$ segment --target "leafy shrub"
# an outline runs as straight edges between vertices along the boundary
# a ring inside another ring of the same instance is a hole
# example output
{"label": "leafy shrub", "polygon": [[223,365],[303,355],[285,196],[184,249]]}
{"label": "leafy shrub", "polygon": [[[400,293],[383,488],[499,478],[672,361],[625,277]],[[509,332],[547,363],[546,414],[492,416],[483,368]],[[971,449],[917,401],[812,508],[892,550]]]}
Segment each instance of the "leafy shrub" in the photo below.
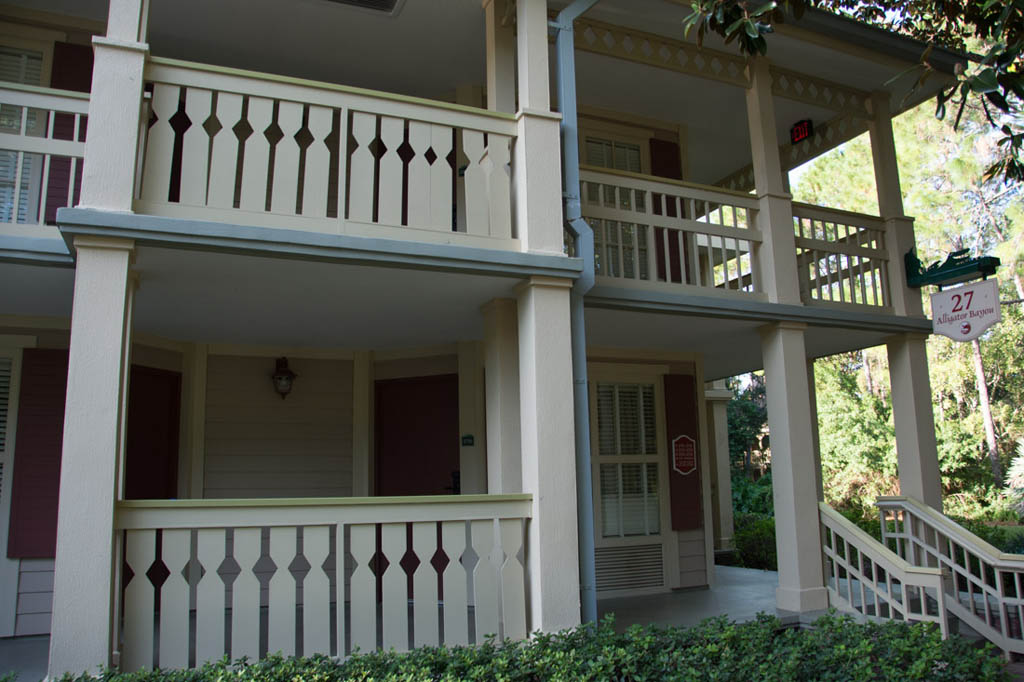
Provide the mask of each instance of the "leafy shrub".
{"label": "leafy shrub", "polygon": [[774,517],[765,515],[751,514],[739,514],[734,521],[734,543],[740,566],[765,570],[777,570],[777,559],[775,525]]}
{"label": "leafy shrub", "polygon": [[[989,650],[980,650],[956,636],[943,641],[937,627],[896,623],[859,624],[833,613],[818,620],[809,630],[785,629],[777,618],[762,614],[754,621],[737,625],[724,617],[710,619],[692,629],[633,626],[624,633],[616,633],[610,617],[596,627],[583,626],[553,634],[536,634],[531,640],[500,645],[491,640],[476,647],[422,648],[407,653],[381,652],[353,656],[341,663],[322,656],[301,659],[273,657],[254,663],[221,661],[193,671],[145,671],[128,674],[106,672],[98,679],[108,682],[335,682],[352,679],[359,682],[489,680],[528,682],[548,680],[721,680],[783,682],[810,680],[854,682],[873,680],[964,680],[995,681],[1008,680],[1002,661]],[[96,678],[84,674],[77,678],[65,677],[63,682],[93,682]]]}
{"label": "leafy shrub", "polygon": [[733,506],[735,514],[751,514],[770,515],[774,514],[772,480],[770,472],[753,481],[741,473],[734,475],[731,480]]}

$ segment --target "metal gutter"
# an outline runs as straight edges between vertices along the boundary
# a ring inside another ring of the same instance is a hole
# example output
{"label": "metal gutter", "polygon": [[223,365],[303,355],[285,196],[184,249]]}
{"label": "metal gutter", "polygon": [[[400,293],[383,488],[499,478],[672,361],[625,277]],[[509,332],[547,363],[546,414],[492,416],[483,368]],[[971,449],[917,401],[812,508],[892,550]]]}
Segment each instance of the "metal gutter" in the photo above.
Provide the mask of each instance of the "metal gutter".
{"label": "metal gutter", "polygon": [[580,183],[573,22],[600,0],[575,0],[565,8],[549,23],[556,33],[556,81],[561,118],[561,132],[563,159],[563,193],[566,226],[573,234],[575,256],[582,259],[583,271],[573,285],[570,302],[574,393],[578,543],[581,619],[583,623],[596,622],[597,615],[593,493],[591,468],[589,401],[587,367],[584,298],[595,282],[593,232],[581,216]]}

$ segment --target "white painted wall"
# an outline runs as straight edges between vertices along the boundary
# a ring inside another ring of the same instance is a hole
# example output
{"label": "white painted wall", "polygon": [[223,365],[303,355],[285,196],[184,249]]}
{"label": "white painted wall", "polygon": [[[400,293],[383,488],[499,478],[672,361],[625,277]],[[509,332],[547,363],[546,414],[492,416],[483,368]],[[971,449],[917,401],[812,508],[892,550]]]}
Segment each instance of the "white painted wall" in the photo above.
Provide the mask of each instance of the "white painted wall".
{"label": "white painted wall", "polygon": [[211,355],[208,359],[206,403],[204,496],[209,498],[347,496],[352,494],[352,361],[345,360],[289,358],[289,365],[298,375],[291,393],[283,401],[273,390],[270,377],[275,368],[274,358]]}

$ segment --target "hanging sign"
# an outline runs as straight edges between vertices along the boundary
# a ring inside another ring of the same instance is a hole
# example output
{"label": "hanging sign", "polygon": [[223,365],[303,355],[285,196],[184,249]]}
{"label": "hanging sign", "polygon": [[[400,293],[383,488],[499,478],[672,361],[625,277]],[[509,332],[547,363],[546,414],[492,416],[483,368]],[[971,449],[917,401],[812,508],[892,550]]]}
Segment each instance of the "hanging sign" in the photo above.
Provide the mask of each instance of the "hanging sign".
{"label": "hanging sign", "polygon": [[682,475],[688,475],[694,472],[697,467],[697,455],[695,440],[685,435],[681,435],[672,440],[672,462],[674,471]]}
{"label": "hanging sign", "polygon": [[974,340],[989,328],[1001,320],[998,285],[997,280],[993,278],[953,288],[943,290],[931,295],[931,303],[934,332],[962,342]]}

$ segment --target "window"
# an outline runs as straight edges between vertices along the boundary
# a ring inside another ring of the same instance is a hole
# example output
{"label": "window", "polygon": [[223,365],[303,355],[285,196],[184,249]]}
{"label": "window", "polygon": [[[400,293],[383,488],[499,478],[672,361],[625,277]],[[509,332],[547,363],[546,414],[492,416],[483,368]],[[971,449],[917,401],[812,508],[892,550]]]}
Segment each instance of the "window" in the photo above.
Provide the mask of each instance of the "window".
{"label": "window", "polygon": [[604,538],[653,535],[660,534],[660,515],[655,393],[653,384],[598,383],[597,392],[599,489],[601,512],[601,534]]}
{"label": "window", "polygon": [[586,164],[606,168],[641,173],[642,167],[641,147],[637,144],[587,136],[585,148]]}
{"label": "window", "polygon": [[[12,150],[0,150],[0,222],[35,223],[38,219],[38,202],[29,199],[37,196],[43,163],[42,154],[24,153],[19,169],[19,153]],[[42,84],[44,65],[44,53],[37,50],[0,46],[0,80],[37,86]],[[46,114],[42,111],[33,109],[24,110],[21,106],[0,105],[0,132],[21,135],[23,123],[26,135],[39,136],[44,134]]]}

